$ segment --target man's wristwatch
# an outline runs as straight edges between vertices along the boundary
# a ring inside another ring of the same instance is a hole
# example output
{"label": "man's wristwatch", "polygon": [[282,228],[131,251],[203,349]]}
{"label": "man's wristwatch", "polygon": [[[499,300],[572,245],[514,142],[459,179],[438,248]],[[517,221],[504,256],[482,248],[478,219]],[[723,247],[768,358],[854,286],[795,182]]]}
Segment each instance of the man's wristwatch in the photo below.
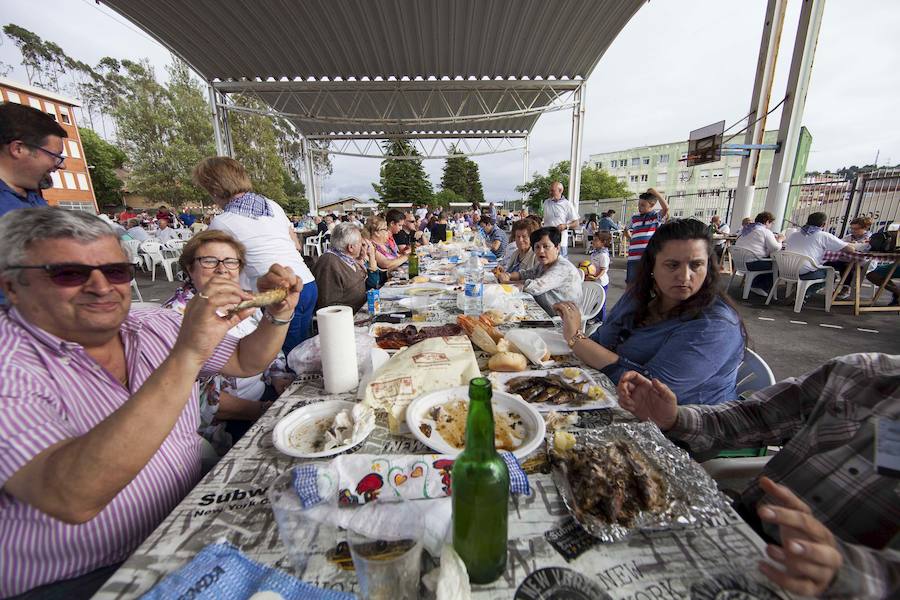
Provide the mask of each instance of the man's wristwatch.
{"label": "man's wristwatch", "polygon": [[583,332],[579,331],[574,334],[567,342],[569,346],[572,350],[579,340],[583,339],[587,339],[587,336]]}
{"label": "man's wristwatch", "polygon": [[284,319],[279,319],[266,310],[263,311],[264,316],[268,321],[274,325],[279,326],[288,325],[291,323],[291,319],[283,320]]}

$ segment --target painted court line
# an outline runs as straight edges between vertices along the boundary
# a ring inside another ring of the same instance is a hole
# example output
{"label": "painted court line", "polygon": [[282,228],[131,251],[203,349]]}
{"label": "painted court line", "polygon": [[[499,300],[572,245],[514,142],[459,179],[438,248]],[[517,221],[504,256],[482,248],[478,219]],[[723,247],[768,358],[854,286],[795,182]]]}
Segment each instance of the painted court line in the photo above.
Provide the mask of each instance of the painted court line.
{"label": "painted court line", "polygon": [[862,328],[857,328],[858,331],[870,333],[879,333],[879,330],[870,329]]}
{"label": "painted court line", "polygon": [[804,325],[808,324],[808,323],[804,321],[790,320],[789,322],[793,324],[799,324]]}
{"label": "painted court line", "polygon": [[839,329],[843,329],[843,327],[837,325],[820,323],[819,326],[821,327]]}
{"label": "painted court line", "polygon": [[773,318],[762,317],[758,317],[759,320],[768,321],[775,321],[775,319]]}

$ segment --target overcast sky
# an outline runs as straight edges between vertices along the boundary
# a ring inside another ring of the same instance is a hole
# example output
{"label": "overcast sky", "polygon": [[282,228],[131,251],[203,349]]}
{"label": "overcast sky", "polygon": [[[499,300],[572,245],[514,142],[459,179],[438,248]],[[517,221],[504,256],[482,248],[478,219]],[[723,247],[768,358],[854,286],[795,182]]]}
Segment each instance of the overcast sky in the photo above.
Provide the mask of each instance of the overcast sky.
{"label": "overcast sky", "polygon": [[[644,145],[683,140],[692,129],[723,119],[729,125],[748,113],[766,0],[651,0],[642,7],[607,51],[590,77],[587,88],[583,156]],[[830,0],[826,6],[803,122],[814,136],[808,169],[819,170],[872,162],[880,150],[879,164],[900,164],[900,115],[897,109],[900,87],[900,2],[889,0]],[[102,56],[134,59],[148,57],[162,75],[170,54],[118,15],[90,0],[0,0],[0,20],[17,24],[59,44],[70,55],[94,65]],[[541,116],[531,136],[530,171],[545,172],[550,164],[569,158],[571,113],[559,112]],[[378,180],[380,160],[334,157],[334,174],[324,182],[327,200],[351,194],[365,198],[374,196],[371,183]],[[522,182],[522,154],[513,152],[477,158],[488,200],[513,199],[515,186]],[[790,0],[772,97],[774,106],[783,96],[801,1]],[[9,76],[25,80],[18,51],[5,36],[0,35],[0,61],[17,66]],[[443,160],[424,161],[435,188],[439,184]],[[778,127],[780,110],[770,115],[767,128]]]}

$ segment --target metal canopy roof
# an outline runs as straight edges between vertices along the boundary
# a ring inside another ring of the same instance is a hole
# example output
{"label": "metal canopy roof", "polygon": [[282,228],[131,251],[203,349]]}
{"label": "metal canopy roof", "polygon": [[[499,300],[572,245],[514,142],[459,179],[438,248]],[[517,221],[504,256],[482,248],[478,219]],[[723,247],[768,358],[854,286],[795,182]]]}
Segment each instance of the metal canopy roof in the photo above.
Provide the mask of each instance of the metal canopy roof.
{"label": "metal canopy roof", "polygon": [[[442,137],[520,137],[528,134],[541,112],[573,107],[572,93],[588,76],[621,29],[646,0],[190,0],[102,0],[145,30],[187,62],[222,94],[251,93],[271,107],[269,113],[286,115],[306,137],[325,139],[395,137],[404,133]],[[228,110],[254,110],[231,103],[221,103]]]}
{"label": "metal canopy roof", "polygon": [[106,4],[140,26],[193,66],[208,81],[296,78],[310,79],[414,77],[587,78],[606,49],[645,0],[191,0],[102,0]]}

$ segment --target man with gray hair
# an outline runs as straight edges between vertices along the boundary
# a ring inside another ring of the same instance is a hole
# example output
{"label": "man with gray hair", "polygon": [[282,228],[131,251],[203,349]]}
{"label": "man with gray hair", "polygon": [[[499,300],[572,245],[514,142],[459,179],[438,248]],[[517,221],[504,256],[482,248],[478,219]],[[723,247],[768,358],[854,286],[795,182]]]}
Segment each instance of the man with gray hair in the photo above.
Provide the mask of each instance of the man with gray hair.
{"label": "man with gray hair", "polygon": [[162,520],[200,479],[198,376],[218,374],[246,377],[263,371],[279,351],[300,293],[300,282],[290,269],[275,264],[257,282],[259,290],[288,288],[287,300],[267,307],[267,317],[255,332],[239,341],[226,332],[256,309],[248,309],[223,317],[236,304],[252,297],[229,279],[215,278],[187,305],[183,319],[174,311],[159,309],[130,310],[133,268],[112,228],[94,215],[57,208],[23,209],[0,219],[0,283],[11,305],[0,311],[0,450],[0,533],[4,557],[0,564],[0,590],[7,596],[40,588],[34,593],[51,597],[88,597]]}
{"label": "man with gray hair", "polygon": [[[336,224],[331,234],[331,246],[313,265],[312,270],[317,282],[319,293],[316,306],[317,310],[329,306],[342,305],[351,307],[354,312],[358,311],[366,301],[366,283],[369,271],[377,274],[377,266],[374,254],[374,246],[366,240],[362,240],[360,228],[349,222]],[[368,266],[359,261],[360,257],[369,257]]]}

